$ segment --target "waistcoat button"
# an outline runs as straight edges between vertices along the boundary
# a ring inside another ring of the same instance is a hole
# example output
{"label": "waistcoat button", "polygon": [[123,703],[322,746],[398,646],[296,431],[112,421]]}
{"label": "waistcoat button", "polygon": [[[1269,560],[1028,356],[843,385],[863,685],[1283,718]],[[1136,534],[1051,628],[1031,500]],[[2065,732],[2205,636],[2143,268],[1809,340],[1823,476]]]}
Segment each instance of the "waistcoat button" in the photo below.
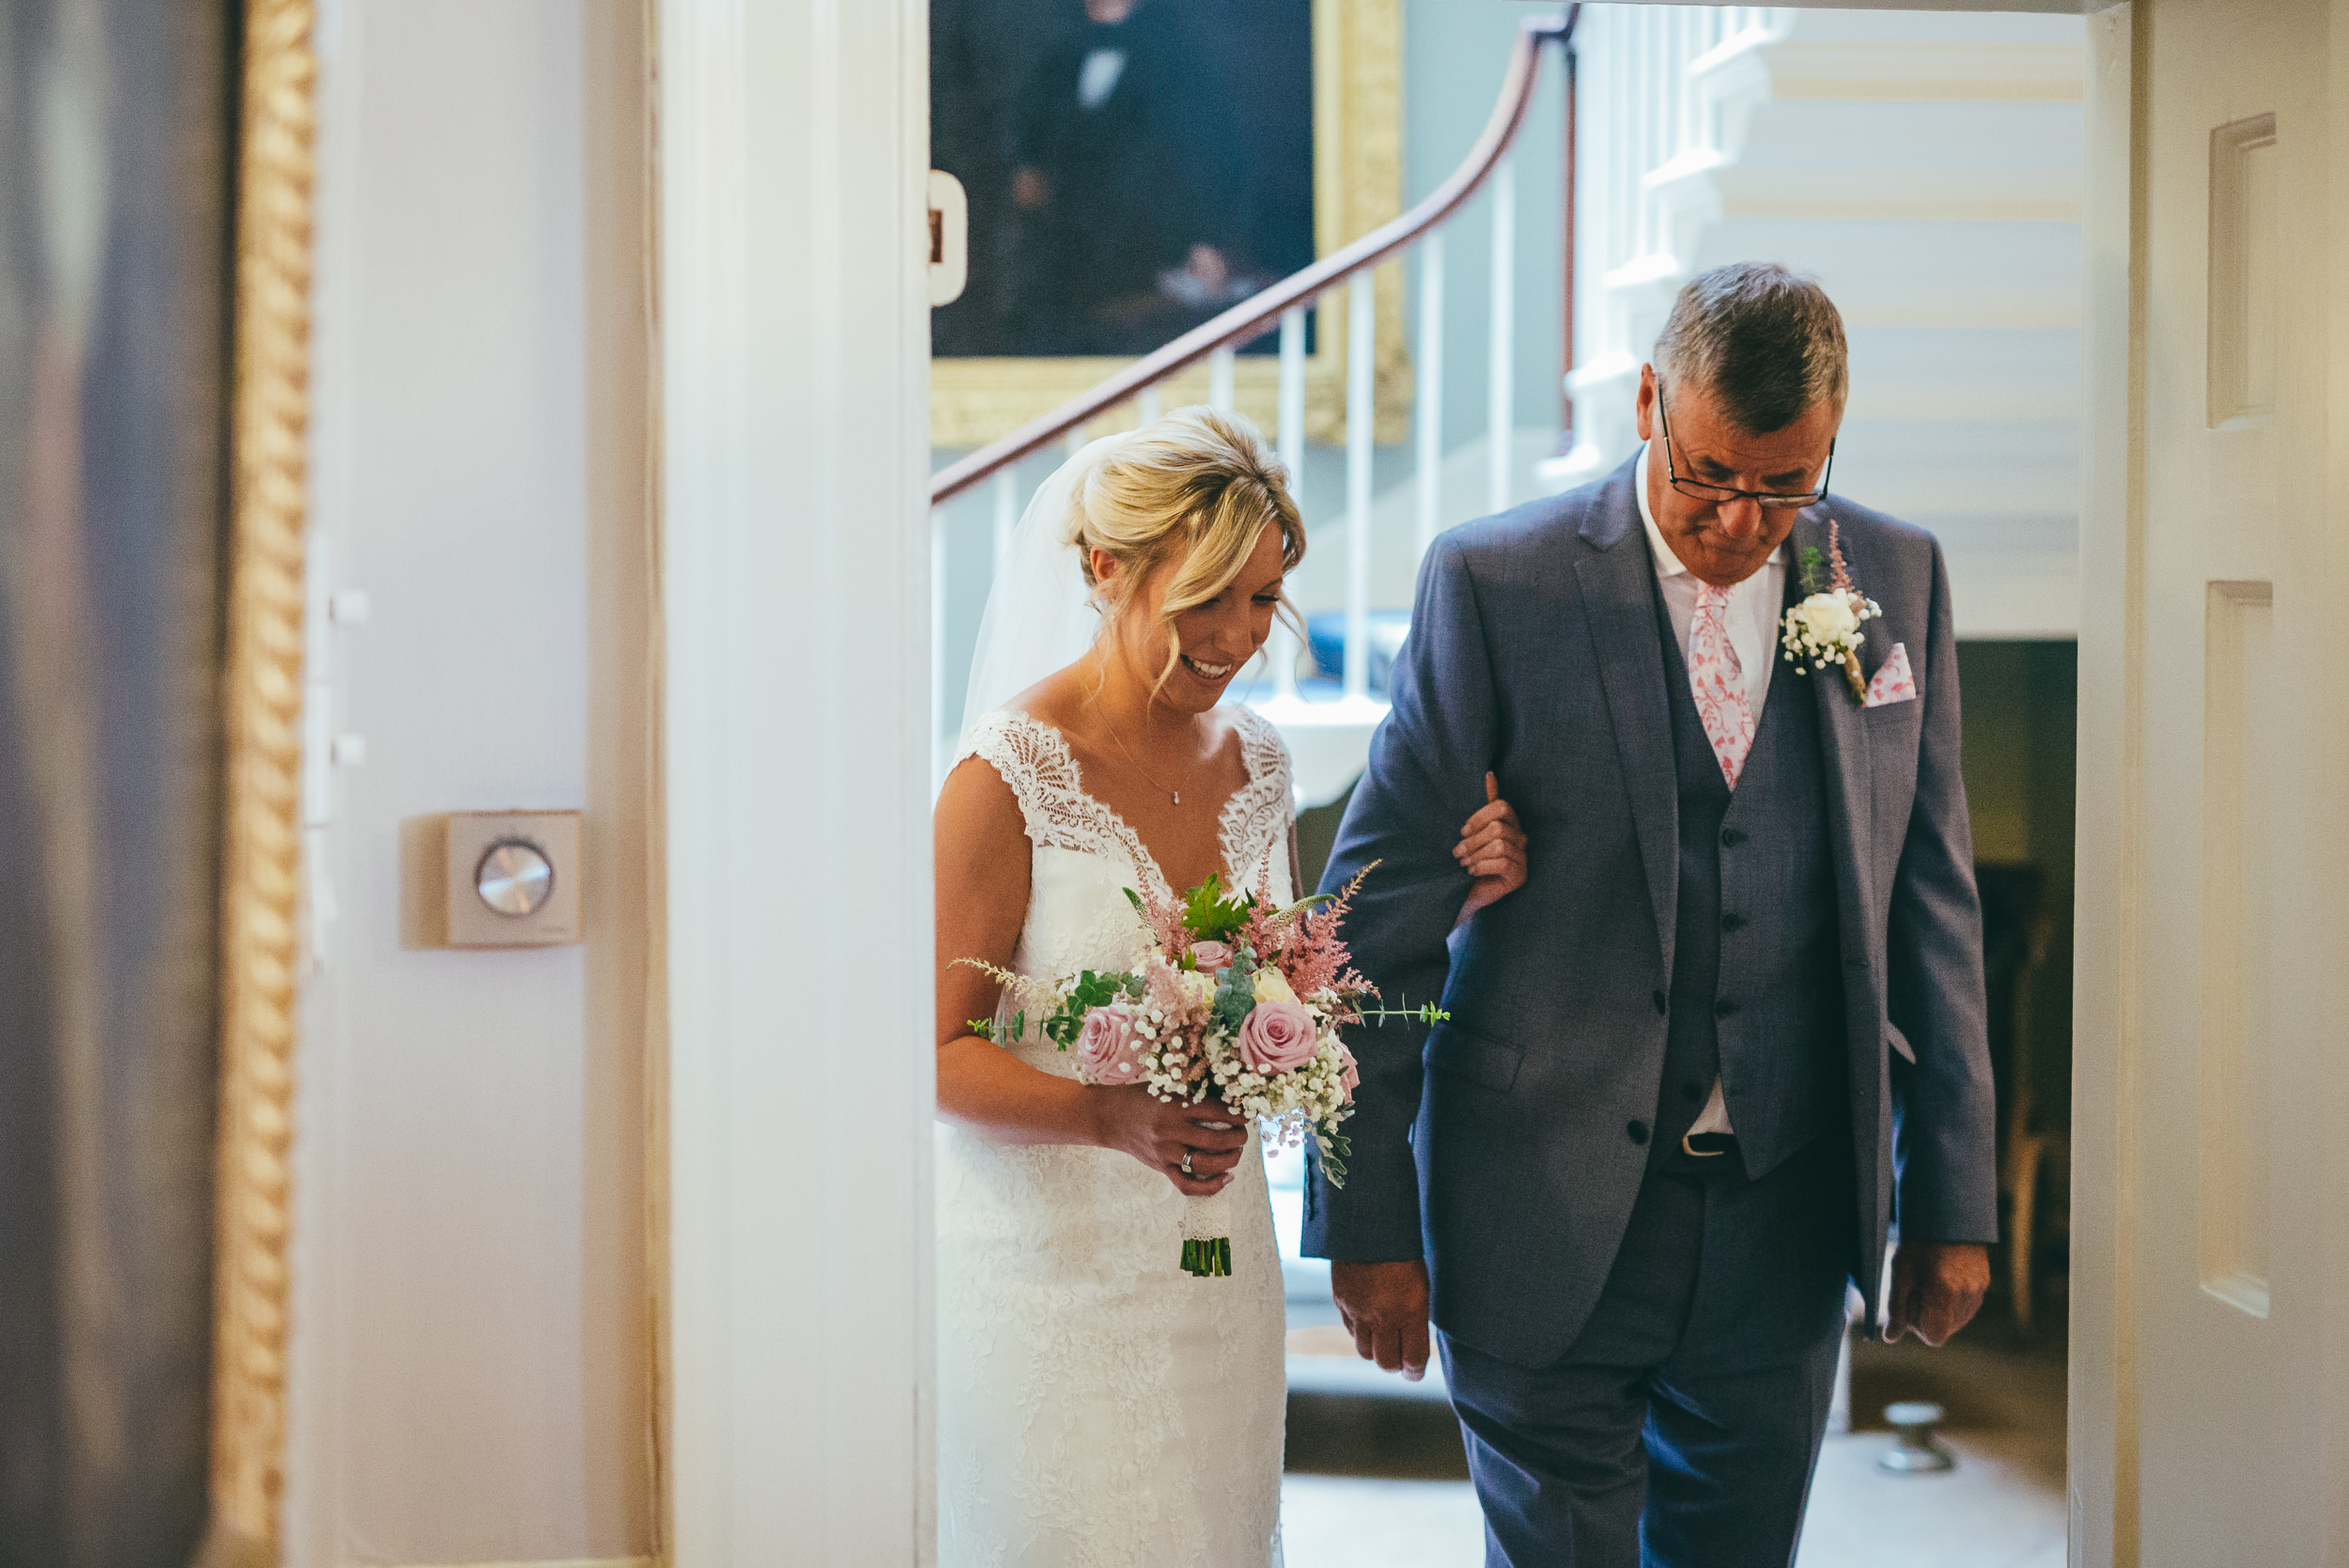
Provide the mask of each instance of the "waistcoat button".
{"label": "waistcoat button", "polygon": [[1643,1144],[1648,1141],[1649,1130],[1645,1123],[1638,1120],[1628,1122],[1626,1128],[1627,1136],[1634,1144]]}
{"label": "waistcoat button", "polygon": [[1734,828],[1724,828],[1719,838],[1723,847],[1735,847],[1743,842],[1746,835],[1740,831]]}
{"label": "waistcoat button", "polygon": [[1745,917],[1735,913],[1726,913],[1721,918],[1721,928],[1724,933],[1734,933],[1740,929],[1746,923]]}
{"label": "waistcoat button", "polygon": [[1717,1017],[1725,1018],[1735,1014],[1737,1010],[1737,1003],[1733,1000],[1724,998],[1718,1001],[1716,1006]]}
{"label": "waistcoat button", "polygon": [[1652,999],[1656,1011],[1660,1015],[1668,1013],[1668,1004],[1666,993],[1662,988],[1657,988],[1652,995]]}

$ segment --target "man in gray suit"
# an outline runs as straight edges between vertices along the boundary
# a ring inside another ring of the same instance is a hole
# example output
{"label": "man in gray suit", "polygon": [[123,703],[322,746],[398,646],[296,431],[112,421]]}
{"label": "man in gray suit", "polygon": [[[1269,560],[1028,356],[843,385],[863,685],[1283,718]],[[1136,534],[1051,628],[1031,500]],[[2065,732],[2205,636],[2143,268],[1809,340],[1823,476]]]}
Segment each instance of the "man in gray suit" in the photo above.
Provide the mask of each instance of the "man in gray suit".
{"label": "man in gray suit", "polygon": [[[1842,320],[1818,286],[1776,267],[1742,263],[1702,275],[1683,288],[1637,393],[1642,451],[1604,481],[1449,531],[1428,552],[1392,698],[1322,884],[1331,890],[1373,864],[1346,928],[1360,969],[1391,998],[1441,996],[1446,1022],[1354,1031],[1361,1075],[1346,1184],[1309,1183],[1304,1250],[1332,1259],[1333,1294],[1363,1356],[1415,1377],[1425,1365],[1430,1309],[1486,1521],[1488,1567],[1788,1564],[1829,1405],[1849,1281],[1875,1295],[1892,1224],[1899,1228],[1888,1298],[1870,1304],[1882,1332],[1939,1343],[1979,1307],[1996,1226],[1993,1112],[1951,603],[1942,552],[1928,534],[1826,492],[1847,384]],[[1448,829],[1482,806],[1489,768],[1528,832],[1528,881],[1452,930],[1470,879]],[[1788,611],[1843,586],[1882,609],[1857,629],[1824,612],[1828,667],[1784,652]],[[1850,673],[1831,659],[1859,630]]]}

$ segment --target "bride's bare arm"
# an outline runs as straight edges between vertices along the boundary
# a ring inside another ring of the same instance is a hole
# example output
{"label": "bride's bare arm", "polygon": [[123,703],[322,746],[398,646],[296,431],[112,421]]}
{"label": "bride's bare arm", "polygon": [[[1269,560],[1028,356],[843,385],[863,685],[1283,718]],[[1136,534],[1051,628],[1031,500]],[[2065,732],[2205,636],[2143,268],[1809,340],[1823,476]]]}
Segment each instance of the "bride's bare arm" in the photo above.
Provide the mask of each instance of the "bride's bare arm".
{"label": "bride's bare arm", "polygon": [[[1212,1107],[1165,1106],[1140,1088],[1099,1088],[1038,1071],[969,1030],[969,1020],[994,1015],[1000,986],[984,973],[953,961],[966,956],[1006,967],[1024,922],[1031,892],[1031,847],[1015,795],[994,769],[976,758],[966,760],[948,779],[933,816],[937,947],[937,1092],[940,1116],[995,1141],[1013,1143],[1089,1145],[1119,1150],[1165,1173],[1176,1188],[1191,1195],[1208,1195],[1223,1187],[1247,1140],[1244,1129],[1207,1126],[1223,1115]],[[1179,1169],[1188,1151],[1193,1176]]]}
{"label": "bride's bare arm", "polygon": [[972,1032],[968,1020],[993,1016],[1001,988],[986,973],[953,961],[966,957],[1007,967],[1023,923],[1030,893],[1031,852],[1018,801],[1009,785],[986,762],[970,757],[948,777],[934,814],[937,976],[938,1099],[941,1115],[1002,1141],[1094,1144],[1093,1114],[1084,1085],[1034,1070]]}

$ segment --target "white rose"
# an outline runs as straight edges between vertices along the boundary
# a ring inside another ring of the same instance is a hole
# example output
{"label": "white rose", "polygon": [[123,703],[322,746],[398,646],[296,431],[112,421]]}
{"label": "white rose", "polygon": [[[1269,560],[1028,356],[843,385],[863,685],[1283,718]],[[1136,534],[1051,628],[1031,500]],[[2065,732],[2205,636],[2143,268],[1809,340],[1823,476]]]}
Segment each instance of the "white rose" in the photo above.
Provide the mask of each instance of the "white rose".
{"label": "white rose", "polygon": [[1256,971],[1254,979],[1254,998],[1259,1003],[1271,1002],[1296,1003],[1299,1001],[1291,987],[1277,969],[1268,966]]}
{"label": "white rose", "polygon": [[1216,982],[1213,976],[1196,971],[1181,971],[1178,975],[1178,982],[1199,1003],[1212,1002],[1216,990]]}
{"label": "white rose", "polygon": [[1859,629],[1859,617],[1844,595],[1830,592],[1812,595],[1806,598],[1797,610],[1797,617],[1812,642],[1822,646],[1836,646],[1847,641]]}

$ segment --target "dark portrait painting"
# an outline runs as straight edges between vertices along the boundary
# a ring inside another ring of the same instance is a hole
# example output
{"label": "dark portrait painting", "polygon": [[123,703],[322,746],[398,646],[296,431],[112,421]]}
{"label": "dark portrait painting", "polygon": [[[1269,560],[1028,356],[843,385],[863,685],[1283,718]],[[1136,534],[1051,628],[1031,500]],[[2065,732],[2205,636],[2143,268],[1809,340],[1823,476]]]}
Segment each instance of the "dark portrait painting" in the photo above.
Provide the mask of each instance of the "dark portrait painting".
{"label": "dark portrait painting", "polygon": [[1312,0],[932,0],[932,163],[963,182],[970,200],[970,274],[964,296],[933,315],[933,352],[941,356],[1132,356],[1149,351],[1314,260]]}
{"label": "dark portrait painting", "polygon": [[222,0],[11,0],[0,8],[0,1568],[184,1568],[204,1542],[209,1397],[220,662],[234,5]]}

